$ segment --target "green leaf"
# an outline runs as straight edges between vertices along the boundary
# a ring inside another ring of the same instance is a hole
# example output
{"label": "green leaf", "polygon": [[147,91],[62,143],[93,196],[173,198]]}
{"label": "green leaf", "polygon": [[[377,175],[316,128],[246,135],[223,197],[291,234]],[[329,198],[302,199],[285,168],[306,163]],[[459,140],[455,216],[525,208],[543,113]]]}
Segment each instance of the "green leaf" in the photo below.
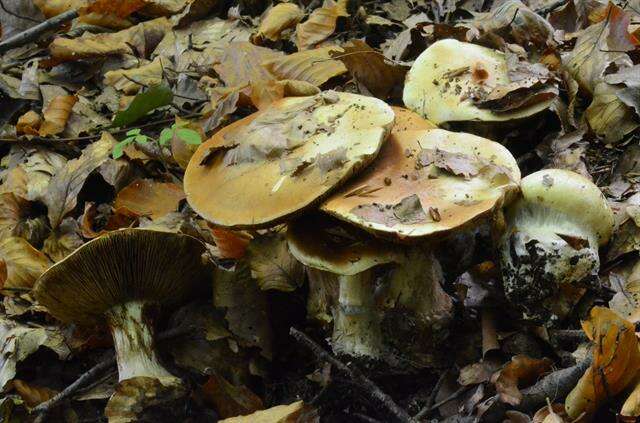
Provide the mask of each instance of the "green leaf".
{"label": "green leaf", "polygon": [[190,129],[178,129],[177,132],[178,137],[184,141],[188,144],[194,145],[198,145],[202,143],[200,135],[197,131]]}
{"label": "green leaf", "polygon": [[141,133],[141,129],[139,128],[135,128],[126,132],[126,135],[131,136],[139,135]]}
{"label": "green leaf", "polygon": [[165,128],[161,131],[159,139],[159,143],[162,145],[166,145],[173,137],[174,133],[173,129],[173,125],[172,128]]}
{"label": "green leaf", "polygon": [[129,137],[117,143],[114,147],[112,153],[112,158],[117,159],[123,156],[124,152],[124,148],[128,145],[133,141],[133,138]]}
{"label": "green leaf", "polygon": [[139,135],[135,137],[135,141],[141,143],[147,143],[148,141],[148,137],[145,135]]}
{"label": "green leaf", "polygon": [[173,94],[170,88],[164,85],[158,85],[150,88],[144,92],[137,94],[126,110],[117,112],[113,121],[113,126],[118,127],[129,125],[137,121],[153,110],[171,103],[173,99]]}

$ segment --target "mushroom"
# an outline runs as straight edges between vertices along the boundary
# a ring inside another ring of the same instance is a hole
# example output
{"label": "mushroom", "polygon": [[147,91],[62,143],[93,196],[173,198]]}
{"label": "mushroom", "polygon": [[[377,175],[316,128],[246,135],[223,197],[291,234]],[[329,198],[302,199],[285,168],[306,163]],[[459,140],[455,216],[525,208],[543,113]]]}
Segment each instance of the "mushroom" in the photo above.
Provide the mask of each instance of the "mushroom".
{"label": "mushroom", "polygon": [[557,308],[564,295],[559,295],[579,282],[587,282],[596,278],[599,268],[599,247],[607,243],[612,234],[614,223],[613,213],[602,193],[593,182],[574,172],[560,169],[545,169],[529,175],[521,180],[522,196],[507,209],[505,213],[507,228],[499,246],[504,287],[507,298],[523,309],[525,318],[542,321],[558,318]]}
{"label": "mushroom", "polygon": [[398,106],[390,106],[395,115],[395,122],[390,134],[408,130],[431,129],[437,128],[437,126],[431,122],[425,119],[414,111]]}
{"label": "mushroom", "polygon": [[[334,321],[332,340],[334,353],[379,358],[383,352],[382,337],[380,329],[380,316],[376,309],[374,296],[375,286],[375,268],[385,264],[403,261],[402,251],[396,246],[376,239],[359,229],[342,223],[334,219],[316,214],[308,214],[288,224],[287,237],[289,248],[294,257],[306,266],[310,282],[310,305],[327,297],[327,306],[333,309]],[[327,293],[335,286],[337,292]]]}
{"label": "mushroom", "polygon": [[[508,61],[505,55],[501,52],[473,44],[458,41],[454,39],[444,39],[434,43],[421,53],[407,74],[403,94],[403,100],[406,107],[420,114],[437,125],[447,122],[458,121],[508,121],[528,117],[548,108],[555,98],[555,91],[539,91],[537,96],[510,107],[504,111],[494,111],[489,108],[480,108],[473,99],[490,99],[503,96],[517,88],[532,89],[536,86],[532,78],[540,75],[534,74],[521,77],[530,79],[526,82],[514,81],[510,78]],[[546,69],[539,67],[534,70],[542,74]]]}
{"label": "mushroom", "polygon": [[286,98],[275,102],[269,107],[226,127],[201,146],[192,157],[185,173],[184,183],[187,199],[193,209],[216,226],[231,228],[257,228],[273,226],[319,202],[350,177],[373,161],[393,125],[394,115],[390,107],[378,99],[347,93],[328,91],[314,96]]}
{"label": "mushroom", "polygon": [[180,380],[167,371],[159,362],[154,346],[153,317],[160,307],[167,308],[178,305],[199,292],[201,288],[206,287],[211,276],[211,270],[207,264],[204,245],[195,238],[186,235],[140,229],[125,229],[107,233],[83,245],[67,257],[50,268],[38,279],[34,288],[35,297],[53,316],[64,322],[90,326],[106,323],[111,331],[115,348],[120,382],[139,377],[156,378],[165,386],[180,386]]}

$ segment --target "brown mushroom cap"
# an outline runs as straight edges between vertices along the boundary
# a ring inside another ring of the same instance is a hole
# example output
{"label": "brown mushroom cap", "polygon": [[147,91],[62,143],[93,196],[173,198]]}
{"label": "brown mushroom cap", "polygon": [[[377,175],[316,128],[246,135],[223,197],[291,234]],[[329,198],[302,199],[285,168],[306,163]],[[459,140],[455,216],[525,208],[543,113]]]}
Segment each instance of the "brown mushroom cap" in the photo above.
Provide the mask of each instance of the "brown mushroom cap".
{"label": "brown mushroom cap", "polygon": [[355,275],[378,265],[394,262],[401,262],[403,258],[402,252],[397,246],[375,238],[369,234],[355,227],[343,223],[329,216],[313,213],[295,220],[288,225],[287,238],[289,248],[294,257],[306,266],[340,275]]}
{"label": "brown mushroom cap", "polygon": [[65,322],[73,322],[81,324],[96,324],[104,321],[104,313],[114,306],[136,300],[170,306],[176,305],[195,295],[206,286],[211,276],[211,270],[203,256],[206,247],[197,239],[187,235],[141,229],[124,229],[111,232],[86,243],[63,260],[55,264],[38,279],[34,288],[35,298],[55,317]]}
{"label": "brown mushroom cap", "polygon": [[[373,164],[328,199],[320,208],[327,213],[381,236],[402,240],[437,235],[462,226],[496,209],[518,189],[520,174],[516,161],[505,147],[490,140],[466,133],[456,133],[440,129],[399,132],[390,136]],[[434,164],[425,164],[425,152],[440,159]]]}
{"label": "brown mushroom cap", "polygon": [[354,94],[328,91],[315,96],[286,98],[220,131],[200,147],[193,156],[186,170],[184,183],[187,200],[196,212],[217,226],[232,228],[253,228],[268,227],[280,222],[325,198],[332,190],[368,164],[376,157],[393,124],[394,116],[390,107],[378,99]]}
{"label": "brown mushroom cap", "polygon": [[408,130],[431,129],[437,128],[437,126],[431,122],[425,119],[417,113],[411,110],[402,107],[392,106],[391,107],[395,115],[395,122],[390,134],[392,134]]}

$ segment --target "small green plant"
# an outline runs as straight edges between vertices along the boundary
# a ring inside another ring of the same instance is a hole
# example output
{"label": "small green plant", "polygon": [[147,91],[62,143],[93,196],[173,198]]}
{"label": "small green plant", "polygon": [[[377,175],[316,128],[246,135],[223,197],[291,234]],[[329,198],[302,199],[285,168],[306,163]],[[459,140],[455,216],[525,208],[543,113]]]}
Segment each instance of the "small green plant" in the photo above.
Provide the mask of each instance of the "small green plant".
{"label": "small green plant", "polygon": [[168,128],[164,128],[161,132],[159,137],[157,140],[141,133],[141,129],[138,128],[129,130],[126,134],[126,138],[117,143],[112,152],[112,158],[117,159],[123,156],[125,147],[135,142],[142,144],[152,141],[156,142],[161,152],[163,147],[169,144],[171,140],[175,137],[179,138],[187,144],[194,145],[199,145],[202,141],[200,134],[193,129],[185,128],[186,122],[185,123],[175,124]]}

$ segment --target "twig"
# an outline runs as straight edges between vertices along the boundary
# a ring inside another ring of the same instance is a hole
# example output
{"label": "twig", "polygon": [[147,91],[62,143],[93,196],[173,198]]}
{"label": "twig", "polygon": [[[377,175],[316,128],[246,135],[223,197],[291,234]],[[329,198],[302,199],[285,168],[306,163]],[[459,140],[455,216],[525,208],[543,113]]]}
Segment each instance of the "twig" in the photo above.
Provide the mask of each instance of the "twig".
{"label": "twig", "polygon": [[548,397],[552,400],[560,398],[564,398],[575,386],[577,382],[591,364],[591,356],[585,360],[571,367],[556,371],[546,376],[534,385],[522,391],[523,398],[517,408],[524,411],[533,411],[537,410],[545,404]]}
{"label": "twig", "polygon": [[[114,351],[110,351],[108,356],[91,368],[63,390],[50,399],[36,406],[30,413],[39,415],[35,418],[34,423],[40,423],[44,422],[48,414],[68,398],[76,393],[78,390],[87,385],[107,370],[116,365],[116,359]],[[158,342],[189,334],[194,332],[192,327],[179,327],[160,333],[157,337]]]}
{"label": "twig", "polygon": [[439,401],[434,404],[429,408],[425,408],[418,413],[413,419],[418,419],[423,417],[430,412],[455,399],[459,397],[468,391],[471,387],[466,386],[462,386],[457,390],[447,397]]}
{"label": "twig", "polygon": [[372,398],[378,401],[391,413],[399,420],[403,422],[414,422],[407,412],[396,404],[393,399],[384,392],[372,381],[363,374],[360,370],[355,367],[349,367],[327,352],[304,333],[292,327],[289,332],[296,340],[307,347],[318,358],[327,362],[359,383]]}
{"label": "twig", "polygon": [[419,420],[432,410],[437,394],[444,383],[449,372],[449,369],[446,369],[441,375],[433,388],[425,405],[414,417],[415,420]]}
{"label": "twig", "polygon": [[22,32],[0,43],[0,55],[11,49],[16,48],[38,39],[45,33],[51,30],[56,29],[65,23],[74,19],[79,16],[77,10],[70,10],[49,19]]}
{"label": "twig", "polygon": [[534,10],[534,12],[541,16],[543,15],[551,12],[557,8],[567,3],[566,0],[559,0],[547,6],[537,9]]}

